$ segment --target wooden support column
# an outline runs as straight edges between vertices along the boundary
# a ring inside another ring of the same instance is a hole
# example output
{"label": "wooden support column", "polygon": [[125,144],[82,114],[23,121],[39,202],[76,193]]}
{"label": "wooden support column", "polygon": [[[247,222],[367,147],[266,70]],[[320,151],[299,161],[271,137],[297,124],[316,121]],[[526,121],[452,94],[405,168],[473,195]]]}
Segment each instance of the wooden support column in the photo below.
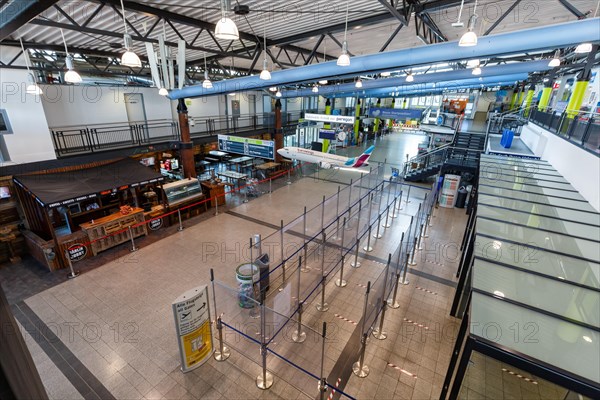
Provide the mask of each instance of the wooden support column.
{"label": "wooden support column", "polygon": [[179,150],[185,179],[186,178],[195,178],[196,176],[195,165],[193,151],[193,144],[191,140],[188,118],[188,111],[185,103],[185,99],[179,99],[177,110],[179,119],[180,135],[180,141]]}
{"label": "wooden support column", "polygon": [[284,141],[282,127],[282,122],[281,111],[282,105],[280,99],[277,99],[275,103],[275,121],[274,134],[276,162],[282,162],[282,156],[276,150],[283,148]]}

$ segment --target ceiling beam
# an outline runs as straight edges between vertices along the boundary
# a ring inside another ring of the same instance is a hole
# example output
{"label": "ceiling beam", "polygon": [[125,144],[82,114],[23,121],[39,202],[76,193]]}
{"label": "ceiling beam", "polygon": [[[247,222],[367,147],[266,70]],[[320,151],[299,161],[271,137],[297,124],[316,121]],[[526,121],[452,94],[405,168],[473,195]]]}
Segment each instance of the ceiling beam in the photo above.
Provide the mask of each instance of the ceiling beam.
{"label": "ceiling beam", "polygon": [[579,19],[582,19],[586,17],[585,14],[582,13],[574,6],[567,0],[559,0],[559,1],[565,8]]}
{"label": "ceiling beam", "polygon": [[381,4],[388,10],[391,15],[399,21],[402,25],[407,26],[408,24],[406,17],[401,13],[400,13],[398,9],[388,2],[388,0],[378,0],[380,4]]}
{"label": "ceiling beam", "polygon": [[34,18],[56,4],[59,0],[46,0],[42,1],[28,0],[23,0],[19,1],[13,1],[7,5],[2,11],[2,17],[0,20],[0,41],[3,40]]}
{"label": "ceiling beam", "polygon": [[483,36],[485,36],[491,33],[513,10],[513,9],[517,7],[522,0],[516,0],[506,11],[506,12],[501,15],[494,23],[491,27],[487,29]]}

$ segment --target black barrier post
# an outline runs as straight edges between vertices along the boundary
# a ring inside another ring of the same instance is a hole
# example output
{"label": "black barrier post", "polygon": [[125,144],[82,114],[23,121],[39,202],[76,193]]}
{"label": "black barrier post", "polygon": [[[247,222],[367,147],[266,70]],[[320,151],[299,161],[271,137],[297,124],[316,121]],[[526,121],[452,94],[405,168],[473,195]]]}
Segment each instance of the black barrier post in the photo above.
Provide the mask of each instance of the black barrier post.
{"label": "black barrier post", "polygon": [[320,381],[319,383],[320,399],[323,400],[325,399],[325,395],[327,391],[327,381],[324,375],[324,367],[325,347],[326,333],[327,323],[323,321],[322,334],[321,359],[320,372]]}
{"label": "black barrier post", "polygon": [[335,281],[335,285],[339,287],[344,287],[347,285],[347,281],[343,279],[344,267],[345,261],[345,257],[346,256],[342,255],[341,259],[340,278]]}
{"label": "black barrier post", "polygon": [[[329,308],[328,302],[327,304],[325,300],[326,278],[324,273],[325,255],[325,249],[323,248],[321,260],[321,273],[322,277],[321,282],[321,302],[316,305],[317,310],[323,312],[327,311]],[[322,235],[323,239],[324,245],[326,241],[326,235],[323,229]]]}
{"label": "black barrier post", "polygon": [[215,360],[220,362],[228,359],[230,355],[230,350],[224,345],[223,340],[223,332],[222,334],[223,327],[220,315],[217,319],[217,323],[216,325],[218,332],[219,348],[215,351],[214,356]]}

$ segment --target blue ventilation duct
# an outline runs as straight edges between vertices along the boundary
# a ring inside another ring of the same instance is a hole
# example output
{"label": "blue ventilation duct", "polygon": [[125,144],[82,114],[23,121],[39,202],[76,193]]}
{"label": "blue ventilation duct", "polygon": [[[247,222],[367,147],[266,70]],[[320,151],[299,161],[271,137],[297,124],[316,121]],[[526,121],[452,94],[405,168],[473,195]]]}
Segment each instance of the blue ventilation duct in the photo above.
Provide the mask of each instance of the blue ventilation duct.
{"label": "blue ventilation duct", "polygon": [[[455,80],[470,79],[474,78],[471,69],[448,71],[439,73],[423,74],[415,74],[413,83],[407,83],[405,77],[370,80],[363,80],[363,85],[362,90],[396,87],[398,88],[407,87],[434,82],[441,82]],[[515,63],[482,68],[482,78],[521,73],[527,73],[551,70],[553,68],[548,66],[548,60],[541,60],[539,61]],[[352,92],[356,91],[353,83],[346,84],[321,86],[318,93],[313,93],[311,88],[282,91],[282,98],[316,96],[320,95],[326,97],[334,97],[335,94]]]}
{"label": "blue ventilation duct", "polygon": [[[364,86],[360,89],[352,87],[350,91],[344,92],[339,92],[323,97],[340,98],[349,97],[394,97],[403,96],[407,93],[413,93],[427,90],[446,89],[450,90],[462,87],[465,85],[473,85],[477,86],[482,85],[494,86],[504,82],[510,82],[514,85],[516,81],[522,81],[528,78],[528,73],[522,73],[518,74],[502,75],[487,77],[478,78],[471,75],[470,79],[424,83],[415,85],[414,84],[395,87],[390,87],[370,89]],[[398,93],[392,96],[391,93]]]}
{"label": "blue ventilation duct", "polygon": [[260,80],[258,76],[251,76],[215,82],[212,89],[205,89],[198,85],[172,91],[168,97],[172,99],[189,98],[252,90],[303,82],[314,82],[322,78],[328,78],[340,75],[356,75],[404,68],[416,65],[426,65],[440,62],[464,60],[508,54],[573,46],[583,42],[596,41],[600,38],[600,18],[592,18],[571,22],[481,37],[477,46],[469,47],[459,47],[456,41],[442,43],[362,56],[352,57],[350,67],[338,67],[335,61],[272,72],[272,79],[268,81]]}

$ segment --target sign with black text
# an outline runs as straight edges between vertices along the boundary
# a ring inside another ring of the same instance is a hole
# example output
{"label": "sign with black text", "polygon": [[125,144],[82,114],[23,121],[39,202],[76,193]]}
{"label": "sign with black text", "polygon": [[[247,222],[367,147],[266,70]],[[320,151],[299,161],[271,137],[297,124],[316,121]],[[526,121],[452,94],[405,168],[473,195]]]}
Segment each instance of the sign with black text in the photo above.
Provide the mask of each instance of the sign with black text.
{"label": "sign with black text", "polygon": [[274,141],[263,140],[241,137],[226,135],[218,135],[218,140],[219,150],[226,152],[240,154],[248,156],[269,159],[273,160],[275,157],[275,145]]}

